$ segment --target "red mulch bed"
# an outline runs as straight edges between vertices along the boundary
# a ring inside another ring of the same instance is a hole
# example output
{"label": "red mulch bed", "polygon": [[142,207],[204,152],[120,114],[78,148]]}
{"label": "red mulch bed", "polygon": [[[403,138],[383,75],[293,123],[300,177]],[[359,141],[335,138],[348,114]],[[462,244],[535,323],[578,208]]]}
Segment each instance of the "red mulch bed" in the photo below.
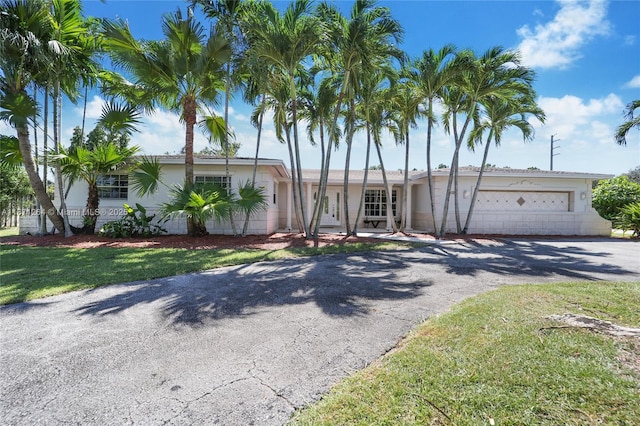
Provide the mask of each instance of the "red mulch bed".
{"label": "red mulch bed", "polygon": [[[0,244],[40,247],[89,248],[101,247],[136,248],[173,248],[196,249],[244,248],[273,250],[292,247],[313,247],[313,241],[306,240],[302,234],[275,233],[270,235],[251,235],[244,237],[237,237],[226,235],[210,235],[202,237],[192,237],[185,235],[165,235],[146,238],[109,238],[96,235],[76,235],[66,238],[59,234],[43,236],[17,236],[0,238]],[[357,242],[380,242],[381,240],[373,238],[356,237],[333,234],[322,234],[319,239],[319,246],[340,245]]]}

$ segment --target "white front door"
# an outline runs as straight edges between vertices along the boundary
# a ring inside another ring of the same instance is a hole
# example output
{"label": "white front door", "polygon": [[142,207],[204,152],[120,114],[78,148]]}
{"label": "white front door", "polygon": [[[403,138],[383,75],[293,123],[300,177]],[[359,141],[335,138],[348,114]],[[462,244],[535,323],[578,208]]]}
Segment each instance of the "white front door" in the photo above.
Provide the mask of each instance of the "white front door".
{"label": "white front door", "polygon": [[331,190],[327,189],[325,198],[324,203],[323,210],[320,222],[320,226],[336,226],[340,225],[341,197],[341,192],[337,190]]}

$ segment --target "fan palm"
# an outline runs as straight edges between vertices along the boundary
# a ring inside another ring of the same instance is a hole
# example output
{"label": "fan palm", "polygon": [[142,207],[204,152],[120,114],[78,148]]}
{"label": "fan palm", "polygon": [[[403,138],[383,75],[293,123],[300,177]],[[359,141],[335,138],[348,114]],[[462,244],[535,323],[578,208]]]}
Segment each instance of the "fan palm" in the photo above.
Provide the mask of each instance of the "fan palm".
{"label": "fan palm", "polygon": [[134,155],[139,151],[139,147],[122,147],[110,142],[105,144],[100,144],[91,149],[81,146],[68,151],[61,147],[60,154],[55,157],[60,163],[62,174],[72,180],[84,180],[88,186],[88,195],[86,207],[84,214],[84,222],[83,233],[93,234],[99,214],[99,198],[98,183],[101,175],[121,169],[128,164]]}
{"label": "fan palm", "polygon": [[185,216],[188,223],[192,223],[188,230],[189,235],[194,236],[202,236],[207,235],[206,224],[207,220],[214,218],[218,220],[228,219],[231,214],[233,201],[232,196],[225,188],[215,185],[184,183],[186,184],[182,186],[178,185],[174,186],[170,192],[170,201],[163,204],[161,208],[161,212],[164,218],[168,218]]}

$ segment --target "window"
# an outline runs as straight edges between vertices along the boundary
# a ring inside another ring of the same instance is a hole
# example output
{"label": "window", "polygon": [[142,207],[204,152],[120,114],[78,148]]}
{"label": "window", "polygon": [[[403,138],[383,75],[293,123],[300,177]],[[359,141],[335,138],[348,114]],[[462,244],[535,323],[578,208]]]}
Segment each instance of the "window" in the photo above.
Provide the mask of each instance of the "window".
{"label": "window", "polygon": [[99,175],[97,180],[98,194],[99,198],[108,199],[128,199],[128,175]]}
{"label": "window", "polygon": [[[387,214],[386,195],[386,191],[381,189],[374,189],[372,190],[366,190],[365,195],[365,203],[364,205],[366,217],[385,217]],[[392,190],[392,201],[391,199],[393,216],[396,217],[396,190]]]}
{"label": "window", "polygon": [[194,178],[194,182],[196,185],[201,184],[207,184],[216,185],[226,189],[230,192],[231,186],[231,177],[223,176],[196,175]]}

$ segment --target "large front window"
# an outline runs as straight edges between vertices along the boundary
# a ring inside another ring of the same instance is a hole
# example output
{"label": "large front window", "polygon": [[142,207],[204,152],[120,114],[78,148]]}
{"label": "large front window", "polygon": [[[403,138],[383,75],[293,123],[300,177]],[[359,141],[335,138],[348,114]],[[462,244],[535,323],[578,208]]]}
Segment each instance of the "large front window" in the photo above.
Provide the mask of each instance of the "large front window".
{"label": "large front window", "polygon": [[214,185],[219,186],[229,191],[231,190],[231,177],[223,176],[198,175],[197,175],[194,178],[194,182],[196,185],[203,184]]}
{"label": "large front window", "polygon": [[[365,201],[364,205],[366,217],[386,217],[387,213],[387,198],[386,191],[382,189],[372,189],[370,190],[366,190],[365,195]],[[396,190],[393,190],[391,203],[392,205],[393,216],[396,217]]]}
{"label": "large front window", "polygon": [[105,199],[128,199],[128,175],[123,174],[123,175],[117,174],[119,175],[102,175],[98,176],[97,185],[99,197]]}

